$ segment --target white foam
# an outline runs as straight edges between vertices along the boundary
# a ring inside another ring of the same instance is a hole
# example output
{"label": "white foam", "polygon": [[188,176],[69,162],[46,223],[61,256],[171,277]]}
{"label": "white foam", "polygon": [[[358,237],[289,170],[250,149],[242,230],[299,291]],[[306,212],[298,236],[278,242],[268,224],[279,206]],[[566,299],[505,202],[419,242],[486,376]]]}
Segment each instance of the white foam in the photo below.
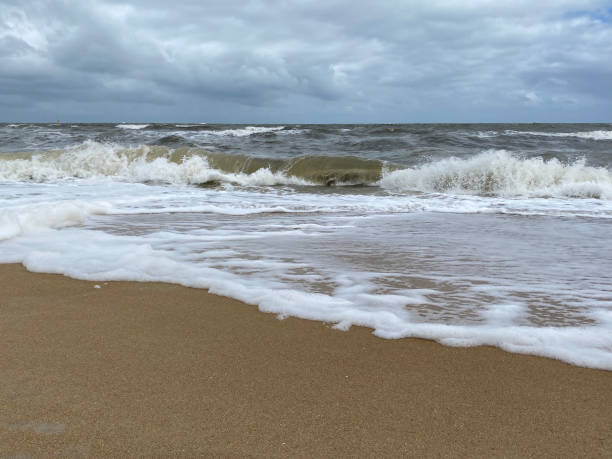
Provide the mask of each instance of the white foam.
{"label": "white foam", "polygon": [[478,131],[476,134],[477,137],[482,138],[490,138],[495,137],[499,134],[497,133],[499,132],[490,130],[488,131]]}
{"label": "white foam", "polygon": [[556,133],[537,131],[522,131],[506,130],[505,133],[507,135],[529,135],[549,137],[573,137],[585,139],[596,140],[612,140],[612,130],[599,130],[580,132],[572,132]]}
{"label": "white foam", "polygon": [[149,208],[142,208],[114,210],[109,211],[108,213],[114,215],[158,214],[173,213],[212,213],[226,215],[247,215],[276,213],[294,213],[299,211],[281,206],[255,206],[251,205],[247,207],[241,207],[237,205],[228,206],[210,205],[192,205],[190,206],[176,206]]}
{"label": "white foam", "polygon": [[284,129],[284,126],[269,127],[253,126],[248,126],[244,128],[229,129],[225,130],[213,131],[206,131],[206,133],[210,135],[227,136],[233,136],[238,137],[249,136],[255,134],[260,134],[264,133],[280,131]]}
{"label": "white foam", "polygon": [[[612,218],[609,170],[573,163],[520,158],[503,151],[489,151],[471,159],[449,159],[406,170],[385,173],[380,185],[393,192],[361,188],[353,190],[258,186],[272,184],[307,184],[263,168],[253,174],[229,174],[213,169],[203,156],[195,156],[178,163],[156,156],[165,149],[145,146],[128,148],[89,141],[68,150],[21,160],[0,160],[0,262],[18,262],[35,271],[60,273],[94,281],[121,280],[172,282],[236,298],[282,317],[293,316],[329,322],[342,331],[356,324],[371,327],[378,336],[391,339],[410,336],[433,339],[452,346],[494,345],[515,352],[544,355],[580,365],[612,370],[612,292],[608,222],[601,219]],[[219,187],[184,186],[212,180],[225,183]],[[542,215],[546,218],[514,218],[507,215]]]}
{"label": "white foam", "polygon": [[604,168],[586,166],[582,160],[571,164],[563,164],[555,159],[545,162],[542,158],[521,159],[503,150],[490,150],[479,155],[467,159],[449,158],[418,167],[386,173],[381,181],[383,187],[395,192],[414,191],[490,194],[506,196],[528,195],[537,196],[558,196],[605,199],[612,199],[612,173]]}
{"label": "white foam", "polygon": [[601,369],[612,370],[612,335],[608,328],[599,326],[583,327],[541,327],[519,326],[460,326],[440,324],[410,324],[397,331],[382,333],[375,331],[376,335],[386,338],[416,337],[436,340],[444,345],[465,347],[470,346],[490,345],[499,347],[509,352],[538,355],[562,360],[576,365]]}
{"label": "white foam", "polygon": [[250,174],[240,173],[228,173],[217,170],[210,167],[205,157],[193,156],[178,164],[171,162],[164,158],[158,158],[150,162],[140,160],[134,163],[127,165],[120,175],[128,179],[138,181],[161,181],[182,184],[197,184],[215,181],[245,185],[269,186],[282,184],[305,185],[310,184],[306,181],[295,177],[287,176],[280,172],[273,172],[266,168],[262,168]]}
{"label": "white foam", "polygon": [[596,309],[590,313],[590,317],[594,319],[598,323],[612,328],[612,302],[610,305],[610,309]]}
{"label": "white foam", "polygon": [[[494,345],[512,352],[541,355],[563,360],[578,365],[612,370],[612,334],[609,330],[610,312],[603,309],[598,313],[602,323],[590,326],[538,327],[516,324],[515,320],[522,312],[522,307],[515,305],[496,305],[483,315],[488,319],[480,325],[457,325],[438,323],[424,323],[403,306],[410,304],[419,304],[424,300],[418,290],[412,295],[408,289],[402,294],[382,294],[373,292],[369,275],[343,274],[335,278],[339,286],[332,294],[300,291],[281,281],[278,274],[288,268],[295,269],[303,265],[294,262],[287,264],[281,260],[268,259],[250,260],[235,260],[234,271],[241,267],[247,272],[254,271],[254,275],[244,275],[215,267],[204,258],[195,263],[169,239],[174,236],[170,233],[156,233],[145,237],[112,235],[90,230],[66,229],[61,231],[51,230],[45,234],[29,233],[5,243],[0,254],[0,262],[22,262],[30,271],[60,273],[73,277],[98,282],[111,280],[154,281],[177,283],[185,286],[209,289],[213,293],[229,296],[257,306],[263,311],[273,313],[282,317],[291,316],[334,323],[336,329],[345,330],[354,325],[371,327],[376,335],[388,339],[415,337],[433,339],[450,346]],[[164,249],[165,245],[174,249]]]}
{"label": "white foam", "polygon": [[[555,159],[546,162],[540,158],[522,159],[502,150],[491,150],[467,159],[450,158],[426,164],[422,166],[389,172],[385,170],[379,185],[393,193],[418,192],[434,192],[512,197],[516,196],[537,197],[592,198],[604,200],[612,200],[612,173],[605,168],[586,166],[583,161],[577,161],[572,164],[564,164]],[[170,161],[168,157],[151,157],[152,147],[142,146],[130,148],[91,141],[87,141],[58,154],[36,155],[29,159],[0,160],[0,180],[46,182],[74,178],[109,177],[130,182],[160,182],[178,184],[197,184],[216,181],[246,186],[299,185],[314,185],[309,181],[279,171],[275,172],[262,168],[250,174],[225,172],[212,168],[205,157],[196,155],[186,158],[180,163]]]}
{"label": "white foam", "polygon": [[[567,228],[530,227],[541,219],[529,219],[514,226],[504,223],[502,231],[520,231],[522,239],[542,234],[531,259],[530,242],[521,254],[501,230],[477,229],[484,223],[501,221],[485,215],[473,224],[459,213],[507,212],[527,210],[561,210],[571,200],[486,198],[478,196],[317,194],[283,188],[267,189],[233,188],[212,189],[180,186],[164,186],[114,181],[107,178],[58,182],[1,184],[0,203],[0,262],[20,262],[33,271],[60,273],[93,281],[124,280],[172,282],[236,298],[283,317],[292,316],[329,322],[342,331],[353,325],[371,326],[377,335],[386,338],[413,336],[435,339],[447,345],[494,345],[515,352],[545,355],[581,365],[612,369],[612,342],[609,285],[601,273],[606,271],[605,245],[597,246],[603,235],[590,229],[596,223],[567,223]],[[554,313],[566,317],[566,326],[534,326],[530,321],[531,305],[547,298],[568,306]],[[558,262],[550,254],[567,252],[566,247],[574,247],[581,258]],[[400,276],[403,269],[428,282],[425,286],[414,285]],[[612,215],[606,202],[579,200],[580,206],[597,205]],[[572,309],[596,324],[583,326],[580,318],[572,320]],[[437,316],[436,309],[453,318],[449,324]],[[433,219],[434,225],[421,227],[415,223]],[[510,253],[513,263],[505,269],[503,260]],[[453,212],[436,218],[436,212]],[[555,234],[554,245],[547,234]]]}
{"label": "white foam", "polygon": [[66,201],[58,203],[54,202],[24,206],[17,206],[0,210],[0,240],[6,240],[22,234],[53,228],[60,228],[75,225],[83,222],[89,215],[106,213],[109,209],[109,205],[100,202],[96,203],[91,203],[79,201]]}
{"label": "white foam", "polygon": [[[175,135],[179,135],[192,140],[203,140],[210,137],[247,137],[252,135],[270,133],[275,133],[278,135],[291,135],[304,133],[310,131],[307,129],[295,128],[287,129],[283,126],[266,127],[264,126],[249,126],[242,128],[211,130],[183,131],[179,130],[171,133]],[[176,125],[177,128],[182,128],[190,127],[193,125]]]}
{"label": "white foam", "polygon": [[[298,191],[288,188],[239,190],[232,188],[232,183],[244,186],[283,185],[310,185],[305,181],[263,168],[253,174],[229,174],[210,168],[204,157],[194,157],[181,163],[170,162],[165,158],[147,161],[148,147],[130,150],[92,142],[54,158],[35,157],[29,160],[0,160],[0,179],[27,187],[44,187],[44,196],[57,195],[57,199],[73,199],[96,200],[103,196],[106,200],[111,199],[109,192],[114,189],[118,195],[111,195],[114,205],[112,212],[124,213],[205,212],[229,215],[261,214],[269,212],[284,213],[321,213],[350,212],[365,215],[372,213],[422,212],[491,213],[522,215],[544,215],[574,217],[612,218],[612,199],[588,199],[583,196],[596,195],[604,186],[587,182],[564,185],[564,195],[553,197],[549,194],[532,192],[526,196],[506,195],[498,191],[497,195],[480,196],[476,191],[460,190],[459,194],[430,192],[433,187],[425,180],[425,185],[418,183],[418,178],[427,178],[427,173],[443,173],[444,166],[437,171],[417,170],[415,176],[404,176],[404,171],[386,174],[381,184],[394,193],[386,196],[343,193],[309,193],[303,188]],[[197,183],[215,180],[226,184],[207,190],[182,186]],[[170,194],[168,186],[153,186],[152,183],[174,184]],[[412,186],[427,194],[409,194]],[[580,195],[581,199],[567,198]]]}
{"label": "white foam", "polygon": [[149,126],[149,124],[119,124],[115,126],[115,127],[123,129],[134,130],[138,130],[143,129]]}
{"label": "white foam", "polygon": [[0,161],[0,180],[13,181],[33,180],[41,182],[73,178],[111,177],[128,181],[142,182],[153,181],[180,184],[198,184],[213,181],[232,183],[246,186],[251,185],[267,186],[283,184],[300,185],[309,185],[307,181],[263,168],[250,174],[240,173],[227,173],[211,168],[206,158],[201,156],[192,156],[179,163],[175,163],[164,157],[160,157],[150,160],[148,156],[152,147],[145,146],[129,149],[115,145],[105,144],[92,141],[87,142],[68,149],[59,155],[46,156],[40,155],[34,156],[30,159],[17,159]]}
{"label": "white foam", "polygon": [[480,312],[480,315],[488,322],[495,325],[511,325],[524,313],[525,309],[524,305],[514,304],[491,304],[488,309]]}

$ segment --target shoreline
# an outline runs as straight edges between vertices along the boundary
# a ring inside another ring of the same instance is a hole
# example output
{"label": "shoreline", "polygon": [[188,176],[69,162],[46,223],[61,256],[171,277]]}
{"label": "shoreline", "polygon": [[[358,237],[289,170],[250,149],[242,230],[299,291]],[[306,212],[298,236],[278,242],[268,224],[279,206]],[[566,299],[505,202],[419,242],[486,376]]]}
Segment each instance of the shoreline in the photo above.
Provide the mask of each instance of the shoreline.
{"label": "shoreline", "polygon": [[554,359],[509,353],[493,347],[451,348],[423,339],[386,340],[375,337],[368,328],[353,327],[347,332],[333,330],[329,324],[292,318],[281,321],[239,301],[176,285],[159,283],[77,281],[60,275],[29,273],[22,265],[0,265],[0,333],[3,410],[0,410],[0,456],[58,456],[67,457],[154,456],[354,457],[397,456],[610,457],[612,446],[612,372],[572,366]]}

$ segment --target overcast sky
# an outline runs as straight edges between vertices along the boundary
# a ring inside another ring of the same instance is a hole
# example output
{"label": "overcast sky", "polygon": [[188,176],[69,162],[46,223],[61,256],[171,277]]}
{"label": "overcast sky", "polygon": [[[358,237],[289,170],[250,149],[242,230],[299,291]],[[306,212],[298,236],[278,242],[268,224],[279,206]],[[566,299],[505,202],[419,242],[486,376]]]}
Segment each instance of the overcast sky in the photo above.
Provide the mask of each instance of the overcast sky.
{"label": "overcast sky", "polygon": [[57,1],[0,0],[0,121],[180,121],[270,123],[283,122],[483,122],[537,121],[566,122],[612,121],[612,1],[566,0],[496,0],[350,1],[346,0],[244,1],[227,0]]}

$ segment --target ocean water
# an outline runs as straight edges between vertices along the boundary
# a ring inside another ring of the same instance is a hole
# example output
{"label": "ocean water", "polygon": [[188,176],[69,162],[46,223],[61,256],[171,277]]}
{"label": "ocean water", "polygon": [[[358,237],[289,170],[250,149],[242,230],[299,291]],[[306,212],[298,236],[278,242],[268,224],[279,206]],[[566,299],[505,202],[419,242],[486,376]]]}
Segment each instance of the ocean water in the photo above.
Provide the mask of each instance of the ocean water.
{"label": "ocean water", "polygon": [[30,271],[56,273],[87,280],[165,281],[205,289],[258,306],[262,311],[328,322],[342,331],[353,325],[368,326],[381,338],[423,337],[452,346],[494,345],[509,351],[553,357],[577,365],[612,370],[612,124],[341,125],[221,125],[177,124],[0,124],[0,263],[21,263]]}

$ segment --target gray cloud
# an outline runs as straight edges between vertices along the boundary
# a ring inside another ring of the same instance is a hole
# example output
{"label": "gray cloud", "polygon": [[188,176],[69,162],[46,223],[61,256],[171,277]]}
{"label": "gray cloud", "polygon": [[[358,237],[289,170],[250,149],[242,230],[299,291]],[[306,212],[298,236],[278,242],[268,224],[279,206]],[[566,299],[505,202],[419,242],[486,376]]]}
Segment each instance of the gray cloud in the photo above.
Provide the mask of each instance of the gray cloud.
{"label": "gray cloud", "polygon": [[554,121],[610,121],[612,108],[612,4],[608,1],[589,0],[493,1],[486,0],[380,1],[375,3],[340,1],[180,1],[40,1],[24,2],[0,0],[0,117],[6,120],[84,120],[285,122]]}

